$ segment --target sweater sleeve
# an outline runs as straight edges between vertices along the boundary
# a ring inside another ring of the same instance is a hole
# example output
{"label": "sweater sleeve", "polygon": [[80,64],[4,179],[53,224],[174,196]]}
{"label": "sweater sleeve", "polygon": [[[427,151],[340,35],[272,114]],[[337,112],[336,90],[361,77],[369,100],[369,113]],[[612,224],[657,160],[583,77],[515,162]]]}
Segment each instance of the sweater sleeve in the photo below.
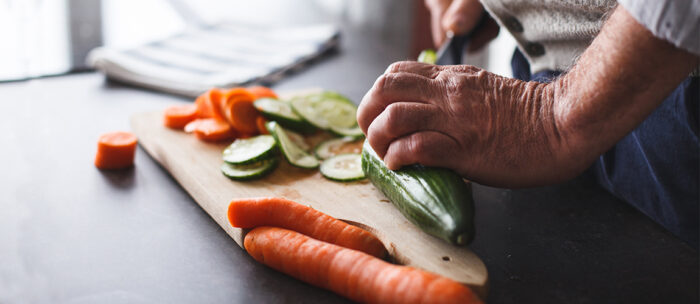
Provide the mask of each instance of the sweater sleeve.
{"label": "sweater sleeve", "polygon": [[657,37],[668,41],[677,47],[683,49],[696,55],[700,55],[700,1],[696,0],[618,0],[618,4],[625,8],[634,18],[649,30]]}

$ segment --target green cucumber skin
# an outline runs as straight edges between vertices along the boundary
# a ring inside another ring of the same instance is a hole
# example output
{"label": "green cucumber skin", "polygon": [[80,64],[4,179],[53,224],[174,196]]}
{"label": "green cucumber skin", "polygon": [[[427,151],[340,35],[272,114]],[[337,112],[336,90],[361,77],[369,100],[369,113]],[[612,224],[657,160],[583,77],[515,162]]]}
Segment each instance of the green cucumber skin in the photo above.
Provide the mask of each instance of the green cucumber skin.
{"label": "green cucumber skin", "polygon": [[[279,159],[277,158],[272,158],[271,160],[272,162],[269,167],[265,168],[265,170],[261,171],[256,174],[245,176],[230,176],[224,173],[223,173],[223,169],[221,170],[223,174],[228,178],[232,180],[239,181],[247,181],[259,179],[265,177],[277,168],[279,164]],[[222,168],[227,165],[225,162],[223,165],[222,163]]]}
{"label": "green cucumber skin", "polygon": [[362,168],[368,178],[399,210],[406,218],[427,233],[447,241],[455,245],[466,245],[471,242],[474,236],[474,205],[470,183],[465,183],[461,177],[452,171],[441,168],[431,168],[418,165],[408,166],[396,171],[389,170],[379,158],[366,141],[364,142],[362,156]]}
{"label": "green cucumber skin", "polygon": [[316,132],[317,128],[304,120],[298,121],[293,120],[279,116],[265,113],[261,112],[262,116],[266,118],[267,120],[271,121],[275,121],[281,125],[286,128],[300,133],[307,134],[311,134]]}
{"label": "green cucumber skin", "polygon": [[241,162],[233,162],[227,161],[225,157],[223,158],[224,162],[226,162],[235,165],[245,165],[250,164],[275,157],[278,153],[278,149],[276,146],[271,149],[257,156]]}

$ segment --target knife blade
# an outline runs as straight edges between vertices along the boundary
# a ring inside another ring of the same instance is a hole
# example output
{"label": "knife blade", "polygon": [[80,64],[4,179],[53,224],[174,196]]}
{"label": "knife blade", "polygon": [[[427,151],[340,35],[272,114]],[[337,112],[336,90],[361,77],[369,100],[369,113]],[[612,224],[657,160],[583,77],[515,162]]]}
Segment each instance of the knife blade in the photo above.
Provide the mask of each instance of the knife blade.
{"label": "knife blade", "polygon": [[476,26],[469,32],[465,34],[458,35],[449,30],[446,34],[447,39],[438,50],[436,64],[439,65],[457,65],[462,64],[464,50],[467,49],[473,34],[482,28],[488,18],[488,13],[484,12]]}

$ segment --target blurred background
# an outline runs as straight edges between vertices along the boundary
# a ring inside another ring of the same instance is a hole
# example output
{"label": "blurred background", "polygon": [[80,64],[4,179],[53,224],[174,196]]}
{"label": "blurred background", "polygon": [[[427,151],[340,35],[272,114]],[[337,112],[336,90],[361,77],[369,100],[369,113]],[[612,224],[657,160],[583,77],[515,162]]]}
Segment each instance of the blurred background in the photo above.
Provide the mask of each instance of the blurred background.
{"label": "blurred background", "polygon": [[[0,38],[3,42],[0,46],[0,81],[14,81],[49,75],[55,75],[86,70],[86,57],[90,50],[99,46],[121,49],[126,49],[174,36],[189,28],[228,22],[265,26],[307,25],[323,23],[339,25],[342,40],[343,31],[350,30],[380,36],[382,40],[398,46],[406,52],[402,57],[395,60],[414,59],[420,50],[430,46],[427,13],[422,0],[300,0],[294,1],[274,0],[241,1],[233,0],[0,0]],[[501,31],[500,36],[485,50],[468,58],[468,63],[486,68],[501,75],[510,76],[509,60],[516,44],[506,31]]]}

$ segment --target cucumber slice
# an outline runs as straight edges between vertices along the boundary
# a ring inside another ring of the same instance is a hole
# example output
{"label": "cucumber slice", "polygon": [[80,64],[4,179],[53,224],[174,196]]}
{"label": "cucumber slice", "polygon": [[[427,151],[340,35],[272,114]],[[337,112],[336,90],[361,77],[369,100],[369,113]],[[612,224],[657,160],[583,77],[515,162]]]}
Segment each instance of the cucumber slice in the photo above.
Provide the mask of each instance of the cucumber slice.
{"label": "cucumber slice", "polygon": [[426,49],[421,52],[418,57],[417,60],[419,62],[431,64],[435,64],[437,60],[437,56],[435,51],[431,49]]}
{"label": "cucumber slice", "polygon": [[349,137],[353,138],[354,139],[359,139],[364,137],[364,134],[359,126],[355,126],[350,128],[345,128],[335,127],[333,126],[328,130],[332,133],[338,136]]}
{"label": "cucumber slice", "polygon": [[303,136],[298,133],[295,132],[290,130],[286,130],[286,132],[288,136],[294,144],[295,144],[300,148],[306,152],[308,152],[309,151],[311,147],[309,145],[305,140]]}
{"label": "cucumber slice", "polygon": [[318,128],[327,130],[332,127],[339,128],[350,128],[356,125],[356,114],[357,108],[351,101],[339,94],[334,92],[322,92],[293,98],[290,102],[293,110],[306,121]]}
{"label": "cucumber slice", "polygon": [[304,133],[309,133],[315,131],[315,127],[307,122],[294,112],[289,102],[270,98],[263,98],[255,100],[254,107],[261,112],[263,116],[269,120],[275,121],[287,128]]}
{"label": "cucumber slice", "polygon": [[319,165],[319,161],[314,157],[303,150],[298,146],[292,142],[288,135],[286,130],[277,123],[273,121],[267,123],[266,127],[274,137],[281,149],[282,153],[290,164],[297,167],[306,168],[317,168]]}
{"label": "cucumber slice", "polygon": [[357,141],[353,138],[349,137],[343,138],[335,138],[324,141],[318,144],[314,150],[316,157],[322,160],[327,159],[336,155],[342,154],[353,153],[361,153],[362,149],[362,143]]}
{"label": "cucumber slice", "polygon": [[253,163],[241,165],[237,165],[224,162],[221,167],[221,170],[224,175],[233,180],[250,180],[263,177],[273,171],[279,163],[279,159],[275,157]]}
{"label": "cucumber slice", "polygon": [[365,178],[365,175],[362,169],[362,158],[360,154],[342,154],[340,155],[334,156],[324,161],[320,167],[320,171],[323,176],[331,180],[347,182],[348,181],[356,181]]}
{"label": "cucumber slice", "polygon": [[223,151],[223,160],[228,163],[235,164],[247,164],[257,162],[261,160],[269,158],[275,152],[276,142],[274,138],[270,135],[260,135],[245,139],[237,139]]}

